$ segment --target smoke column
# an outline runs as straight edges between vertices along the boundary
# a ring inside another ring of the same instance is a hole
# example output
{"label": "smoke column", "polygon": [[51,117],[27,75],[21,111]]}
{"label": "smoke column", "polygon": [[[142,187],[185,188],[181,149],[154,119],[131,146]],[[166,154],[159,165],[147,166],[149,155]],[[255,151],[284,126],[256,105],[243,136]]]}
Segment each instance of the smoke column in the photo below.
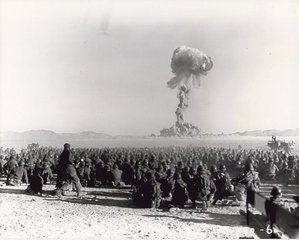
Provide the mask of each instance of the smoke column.
{"label": "smoke column", "polygon": [[167,86],[172,89],[178,89],[178,95],[179,103],[175,113],[177,118],[176,124],[169,129],[165,129],[161,130],[160,135],[165,136],[192,136],[199,135],[199,129],[191,124],[184,121],[183,113],[188,106],[188,101],[190,92],[192,88],[196,88],[200,86],[200,77],[207,75],[207,72],[213,67],[213,63],[210,57],[199,50],[194,48],[183,46],[179,46],[174,52],[171,61],[171,68],[175,76],[167,82]]}

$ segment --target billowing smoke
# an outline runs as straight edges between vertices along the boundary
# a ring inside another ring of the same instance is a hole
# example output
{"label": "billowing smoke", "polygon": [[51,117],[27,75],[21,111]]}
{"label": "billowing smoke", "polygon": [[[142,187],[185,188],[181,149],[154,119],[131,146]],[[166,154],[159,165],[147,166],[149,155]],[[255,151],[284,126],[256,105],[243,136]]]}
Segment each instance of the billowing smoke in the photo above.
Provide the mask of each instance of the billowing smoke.
{"label": "billowing smoke", "polygon": [[208,71],[213,67],[213,63],[210,57],[203,53],[197,49],[184,46],[182,46],[175,49],[171,62],[172,72],[176,75],[171,80],[167,82],[168,87],[173,89],[177,87],[184,86],[188,89],[195,87],[200,87],[200,77],[207,74]]}
{"label": "billowing smoke", "polygon": [[175,125],[169,129],[165,129],[161,130],[160,135],[165,136],[195,136],[200,134],[198,127],[184,121],[183,112],[188,106],[189,95],[192,88],[200,87],[200,78],[205,75],[207,75],[207,72],[213,67],[213,63],[210,57],[197,49],[184,46],[176,48],[173,54],[171,61],[172,72],[176,75],[167,82],[168,87],[172,89],[178,88],[179,92],[177,96],[179,100],[179,103],[175,113],[177,118]]}

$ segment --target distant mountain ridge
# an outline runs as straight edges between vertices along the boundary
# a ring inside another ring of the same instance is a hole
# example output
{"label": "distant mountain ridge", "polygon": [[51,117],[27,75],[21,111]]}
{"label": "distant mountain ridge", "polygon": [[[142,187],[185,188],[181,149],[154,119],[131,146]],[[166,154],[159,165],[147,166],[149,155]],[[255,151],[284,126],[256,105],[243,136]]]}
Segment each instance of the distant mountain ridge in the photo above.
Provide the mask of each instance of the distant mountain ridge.
{"label": "distant mountain ridge", "polygon": [[[53,131],[49,130],[45,130],[33,130],[21,132],[12,131],[0,132],[0,140],[20,140],[33,141],[31,142],[42,140],[57,140],[74,141],[85,140],[108,139],[137,138],[144,137],[148,138],[155,137],[159,137],[153,134],[146,136],[122,136],[120,135],[116,136],[112,136],[108,134],[103,133],[99,133],[91,131],[85,131],[78,133],[57,133]],[[254,137],[263,136],[267,137],[268,136],[299,136],[299,128],[293,128],[295,129],[276,130],[278,129],[258,130],[246,131],[240,132],[236,132],[228,134],[203,134],[203,136],[250,136]]]}
{"label": "distant mountain ridge", "polygon": [[278,129],[260,130],[256,130],[240,132],[236,132],[228,135],[245,136],[299,136],[299,128],[294,128],[295,129],[276,130]]}
{"label": "distant mountain ridge", "polygon": [[20,132],[10,131],[4,132],[0,132],[0,138],[11,140],[26,139],[38,140],[43,139],[49,140],[56,139],[54,140],[61,139],[70,139],[78,140],[99,139],[106,139],[111,138],[113,137],[109,135],[104,133],[98,133],[91,131],[86,131],[79,133],[57,133],[53,131],[47,130],[29,130],[31,131]]}

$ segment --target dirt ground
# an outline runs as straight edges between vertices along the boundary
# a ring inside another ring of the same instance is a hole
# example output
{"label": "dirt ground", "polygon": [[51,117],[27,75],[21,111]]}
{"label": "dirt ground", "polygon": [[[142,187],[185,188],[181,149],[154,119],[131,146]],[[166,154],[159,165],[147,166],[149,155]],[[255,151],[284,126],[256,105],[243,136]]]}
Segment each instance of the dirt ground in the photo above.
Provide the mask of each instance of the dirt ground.
{"label": "dirt ground", "polygon": [[[186,239],[215,238],[247,238],[252,237],[257,238],[245,224],[245,218],[239,214],[239,210],[245,207],[239,207],[217,206],[209,208],[207,212],[202,212],[198,209],[194,210],[189,208],[181,209],[172,209],[169,211],[158,209],[141,209],[134,207],[131,197],[130,189],[86,188],[84,190],[86,194],[81,198],[77,198],[74,192],[69,192],[67,196],[64,196],[60,199],[49,195],[50,191],[54,189],[54,185],[48,185],[44,186],[45,193],[41,196],[25,194],[26,185],[16,187],[2,185],[0,188],[0,199],[1,203],[0,208],[0,239],[15,238],[86,238],[109,239],[113,238],[130,239]],[[264,190],[266,194],[270,186],[264,185]],[[293,192],[287,196],[290,200],[294,190],[289,191]]]}

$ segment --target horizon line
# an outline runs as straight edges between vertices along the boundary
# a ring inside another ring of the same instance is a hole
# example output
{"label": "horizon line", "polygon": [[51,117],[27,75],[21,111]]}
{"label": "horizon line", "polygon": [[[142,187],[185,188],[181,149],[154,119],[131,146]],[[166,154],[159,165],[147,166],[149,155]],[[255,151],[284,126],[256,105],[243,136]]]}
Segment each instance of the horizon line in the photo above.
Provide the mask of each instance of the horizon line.
{"label": "horizon line", "polygon": [[[46,129],[29,129],[31,130],[19,131],[11,130],[1,131],[0,129],[0,133],[6,133],[10,132],[19,133],[23,133],[35,131],[43,131],[52,132],[58,134],[71,134],[90,133],[103,134],[108,135],[112,137],[119,136],[137,136],[135,137],[142,136],[150,136],[152,135],[159,136],[158,134],[152,133],[142,135],[122,134],[113,135],[108,133],[102,132],[98,132],[90,130],[86,130],[78,132],[57,132],[52,130]],[[274,128],[266,129],[260,129],[237,131],[231,132],[229,133],[225,132],[217,133],[205,132],[201,133],[204,135],[206,134],[219,135],[229,135],[239,133],[249,132],[258,131],[280,131],[295,130],[299,130],[299,126],[294,128],[278,129]]]}

